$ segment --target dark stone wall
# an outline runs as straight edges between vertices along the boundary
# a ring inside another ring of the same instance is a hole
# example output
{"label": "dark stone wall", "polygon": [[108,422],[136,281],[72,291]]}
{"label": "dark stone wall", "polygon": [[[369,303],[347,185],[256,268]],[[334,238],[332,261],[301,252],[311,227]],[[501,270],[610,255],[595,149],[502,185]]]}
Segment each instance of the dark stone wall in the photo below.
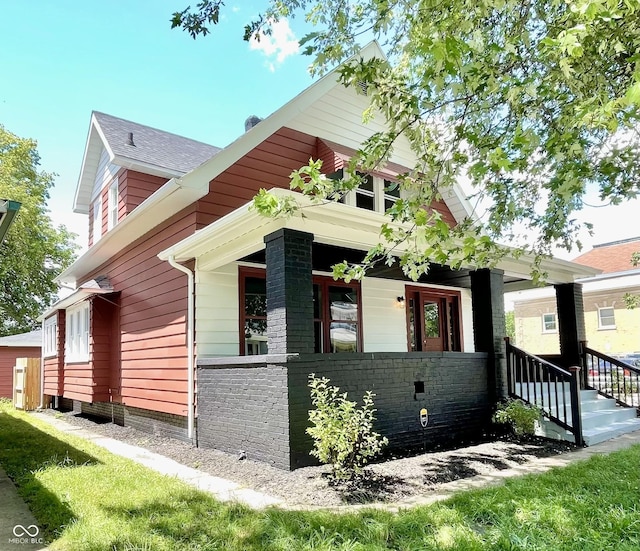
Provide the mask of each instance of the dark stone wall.
{"label": "dark stone wall", "polygon": [[[74,400],[72,408],[75,413],[81,414],[108,420],[122,426],[129,426],[146,433],[170,437],[189,442],[186,417],[160,412],[125,406],[119,403],[103,402],[90,403]],[[60,404],[60,409],[72,409],[63,407],[69,404]]]}
{"label": "dark stone wall", "polygon": [[198,379],[197,407],[198,415],[198,446],[213,448],[234,454],[244,451],[248,458],[258,460],[283,469],[289,469],[289,422],[286,365],[261,363],[255,364],[198,368]]}
{"label": "dark stone wall", "polygon": [[580,342],[586,340],[586,334],[582,285],[577,283],[555,284],[558,318],[560,349],[563,365],[568,366],[581,366]]}
{"label": "dark stone wall", "polygon": [[[312,440],[305,432],[308,425],[308,411],[312,408],[308,384],[309,373],[329,378],[332,384],[348,394],[349,399],[360,402],[367,389],[375,393],[376,420],[374,428],[389,439],[389,448],[429,446],[449,440],[477,435],[488,425],[491,409],[487,387],[487,354],[476,354],[427,352],[418,354],[382,353],[302,356],[287,363],[289,377],[291,462],[292,468],[310,465],[314,459],[308,454],[312,447]],[[425,430],[420,425],[420,411],[423,407],[428,410],[429,421]],[[422,386],[425,392],[417,392]]]}
{"label": "dark stone wall", "polygon": [[505,339],[506,333],[504,298],[504,276],[501,270],[482,269],[470,272],[471,284],[475,349],[480,352],[488,352],[490,368],[487,380],[492,401],[497,401],[508,396]]}
{"label": "dark stone wall", "polygon": [[[306,432],[311,403],[308,385],[309,373],[327,377],[353,400],[360,401],[367,389],[375,393],[376,420],[375,429],[389,438],[391,448],[426,445],[430,446],[448,440],[477,435],[489,425],[491,406],[487,384],[487,353],[427,353],[373,353],[322,355],[314,354],[244,359],[242,364],[235,363],[237,359],[216,358],[213,365],[201,365],[198,370],[198,444],[234,453],[245,450],[248,457],[267,462],[280,468],[293,469],[311,464],[315,461],[309,454],[313,443]],[[421,428],[419,416],[422,407],[429,411],[429,423],[426,429]]]}
{"label": "dark stone wall", "polygon": [[269,354],[302,353],[314,353],[312,254],[313,235],[285,228],[265,236],[266,250],[267,322],[267,339]]}

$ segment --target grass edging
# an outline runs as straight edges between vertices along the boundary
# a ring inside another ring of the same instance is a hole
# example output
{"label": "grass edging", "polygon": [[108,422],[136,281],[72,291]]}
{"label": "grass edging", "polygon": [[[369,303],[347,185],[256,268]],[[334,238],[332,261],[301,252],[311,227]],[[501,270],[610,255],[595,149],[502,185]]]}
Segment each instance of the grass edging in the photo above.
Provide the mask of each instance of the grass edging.
{"label": "grass edging", "polygon": [[224,504],[174,478],[164,476],[115,455],[83,439],[62,432],[28,415],[0,407],[0,440],[5,444],[0,451],[0,463],[17,485],[21,495],[25,498],[54,550],[220,549],[239,550],[517,549],[640,549],[640,526],[638,506],[640,491],[640,445],[545,473],[508,480],[498,487],[461,493],[444,502],[393,513],[376,510],[361,510],[351,513],[289,511],[273,508],[258,512],[236,504]]}

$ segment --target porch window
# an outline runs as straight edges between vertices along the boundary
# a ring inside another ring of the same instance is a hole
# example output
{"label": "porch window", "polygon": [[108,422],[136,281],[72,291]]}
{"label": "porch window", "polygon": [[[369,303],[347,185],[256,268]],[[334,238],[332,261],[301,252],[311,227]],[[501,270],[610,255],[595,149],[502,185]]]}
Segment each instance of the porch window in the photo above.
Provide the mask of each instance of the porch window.
{"label": "porch window", "polygon": [[264,273],[251,271],[242,278],[241,293],[241,322],[242,335],[241,342],[244,342],[243,355],[258,355],[267,353],[266,282]]}
{"label": "porch window", "polygon": [[409,351],[462,351],[460,292],[430,288],[406,287],[407,305],[407,321],[408,347]]}
{"label": "porch window", "polygon": [[598,319],[599,329],[616,329],[614,307],[598,307]]}
{"label": "porch window", "polygon": [[57,354],[56,338],[57,334],[57,318],[55,315],[45,320],[43,330],[44,334],[43,343],[44,346],[43,351],[43,355],[46,357],[56,356]]}
{"label": "porch window", "polygon": [[[328,277],[314,276],[313,284],[315,353],[357,352],[362,350],[360,291],[359,283],[351,284],[339,283]],[[267,334],[266,274],[264,270],[247,268],[240,271],[240,346],[242,355],[268,354]]]}
{"label": "porch window", "polygon": [[86,362],[89,358],[89,302],[85,301],[79,305],[66,310],[66,334],[65,343],[66,349],[65,360],[68,362]]}
{"label": "porch window", "polygon": [[556,313],[547,313],[542,315],[542,333],[553,333],[557,332],[557,318]]}

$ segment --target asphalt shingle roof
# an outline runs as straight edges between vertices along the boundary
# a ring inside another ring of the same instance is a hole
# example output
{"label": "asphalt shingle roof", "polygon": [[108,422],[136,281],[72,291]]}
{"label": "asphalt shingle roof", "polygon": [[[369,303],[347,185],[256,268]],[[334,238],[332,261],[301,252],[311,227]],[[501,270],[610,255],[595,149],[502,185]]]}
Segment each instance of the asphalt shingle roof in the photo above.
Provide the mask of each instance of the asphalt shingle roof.
{"label": "asphalt shingle roof", "polygon": [[[184,173],[189,172],[219,152],[220,148],[164,131],[103,113],[94,111],[94,115],[114,155],[177,172]],[[127,144],[131,132],[134,145]]]}
{"label": "asphalt shingle roof", "polygon": [[621,272],[638,268],[632,266],[631,259],[633,253],[640,251],[640,237],[630,239],[597,245],[591,250],[572,260],[579,264],[600,269],[605,273],[610,273]]}
{"label": "asphalt shingle roof", "polygon": [[0,337],[0,347],[34,347],[41,346],[42,338],[41,328],[30,332],[8,336]]}

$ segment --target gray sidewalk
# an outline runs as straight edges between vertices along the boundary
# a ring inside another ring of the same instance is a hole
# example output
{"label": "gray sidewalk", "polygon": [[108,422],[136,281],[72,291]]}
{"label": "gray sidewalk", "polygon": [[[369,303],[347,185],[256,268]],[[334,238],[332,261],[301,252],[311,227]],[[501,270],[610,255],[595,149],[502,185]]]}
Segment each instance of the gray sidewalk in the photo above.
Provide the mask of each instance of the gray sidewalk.
{"label": "gray sidewalk", "polygon": [[26,504],[18,494],[13,482],[9,479],[4,470],[0,467],[0,551],[33,551],[46,549],[41,538],[40,529],[35,519]]}
{"label": "gray sidewalk", "polygon": [[280,499],[243,487],[239,484],[222,478],[213,476],[198,470],[183,465],[173,460],[140,447],[135,446],[82,429],[46,414],[34,413],[35,417],[53,426],[60,431],[87,439],[115,454],[132,460],[160,473],[178,478],[200,490],[211,493],[221,501],[237,501],[255,509],[259,509],[271,505],[284,505]]}

